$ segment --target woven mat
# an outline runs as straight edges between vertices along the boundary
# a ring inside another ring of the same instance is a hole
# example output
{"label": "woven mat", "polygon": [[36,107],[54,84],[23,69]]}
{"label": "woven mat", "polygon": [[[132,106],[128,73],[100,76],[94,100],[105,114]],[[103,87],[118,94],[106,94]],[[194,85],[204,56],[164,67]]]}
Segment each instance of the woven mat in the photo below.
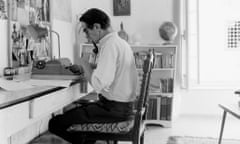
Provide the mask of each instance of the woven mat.
{"label": "woven mat", "polygon": [[[184,137],[180,136],[172,136],[168,138],[167,144],[218,144],[218,140],[217,138],[205,137],[199,137],[183,136]],[[232,139],[222,139],[222,144],[240,144],[240,140]]]}

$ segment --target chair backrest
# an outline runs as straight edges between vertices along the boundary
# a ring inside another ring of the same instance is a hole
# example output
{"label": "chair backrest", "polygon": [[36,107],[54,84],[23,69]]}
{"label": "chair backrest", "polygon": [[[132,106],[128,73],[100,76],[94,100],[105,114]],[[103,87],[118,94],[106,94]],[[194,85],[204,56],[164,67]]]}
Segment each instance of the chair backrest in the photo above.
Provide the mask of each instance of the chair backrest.
{"label": "chair backrest", "polygon": [[143,73],[142,77],[140,90],[139,97],[138,97],[136,110],[137,110],[135,117],[135,121],[133,129],[140,129],[141,121],[142,123],[143,116],[146,111],[147,102],[148,92],[149,85],[151,76],[152,69],[154,65],[155,60],[155,56],[154,49],[150,49],[145,60],[144,59],[143,68]]}

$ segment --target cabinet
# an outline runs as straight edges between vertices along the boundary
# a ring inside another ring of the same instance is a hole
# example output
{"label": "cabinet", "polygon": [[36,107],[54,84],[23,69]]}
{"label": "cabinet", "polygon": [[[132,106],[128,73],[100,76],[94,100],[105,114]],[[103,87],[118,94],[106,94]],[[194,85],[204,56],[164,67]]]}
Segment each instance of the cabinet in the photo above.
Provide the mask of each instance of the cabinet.
{"label": "cabinet", "polygon": [[[42,124],[49,119],[51,114],[61,109],[67,105],[75,101],[81,97],[85,95],[85,93],[81,93],[80,89],[80,84],[76,83],[66,88],[60,88],[52,86],[35,86],[34,88],[16,91],[6,91],[0,90],[1,99],[0,104],[0,144],[21,143],[26,143],[30,140],[37,136],[41,133],[47,130],[47,125],[45,128]],[[25,132],[26,136],[23,136]]]}
{"label": "cabinet", "polygon": [[[147,114],[147,119],[146,123],[152,124],[161,125],[165,127],[171,127],[172,113],[173,102],[174,92],[176,64],[176,60],[177,48],[175,45],[148,45],[131,45],[134,52],[135,60],[136,65],[140,75],[141,74],[143,61],[146,56],[148,49],[154,49],[155,53],[155,62],[154,67],[152,71],[152,74],[149,87],[149,98],[148,100],[149,106]],[[93,46],[90,44],[82,44],[80,52],[81,52],[80,56],[86,59],[90,62],[95,58],[92,52]]]}

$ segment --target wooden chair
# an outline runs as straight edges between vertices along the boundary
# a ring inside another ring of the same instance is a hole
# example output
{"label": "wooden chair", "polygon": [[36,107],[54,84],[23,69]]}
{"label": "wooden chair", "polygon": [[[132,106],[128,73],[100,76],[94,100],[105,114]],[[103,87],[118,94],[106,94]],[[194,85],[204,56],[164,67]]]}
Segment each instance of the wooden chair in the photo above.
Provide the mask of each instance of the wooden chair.
{"label": "wooden chair", "polygon": [[117,141],[130,141],[134,144],[143,144],[144,142],[144,129],[145,131],[144,121],[147,109],[147,105],[148,89],[151,75],[151,71],[154,65],[154,50],[149,50],[151,51],[147,52],[147,56],[145,60],[144,59],[143,69],[143,73],[141,83],[140,92],[137,101],[135,111],[135,117],[131,120],[118,122],[116,123],[93,123],[95,124],[89,123],[72,125],[72,126],[68,128],[68,131],[76,134],[80,133],[83,138],[82,142],[85,140],[105,140],[109,143],[110,142],[114,142],[114,144],[117,144]]}

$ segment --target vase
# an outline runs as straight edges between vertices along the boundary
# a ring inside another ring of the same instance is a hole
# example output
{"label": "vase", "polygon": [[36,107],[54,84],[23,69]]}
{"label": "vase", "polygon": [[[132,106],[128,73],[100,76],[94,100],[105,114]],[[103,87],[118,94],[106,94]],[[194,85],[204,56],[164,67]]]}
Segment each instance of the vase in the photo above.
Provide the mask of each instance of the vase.
{"label": "vase", "polygon": [[127,41],[128,41],[128,35],[124,29],[123,24],[121,21],[120,27],[120,31],[118,33],[119,36],[123,39]]}

